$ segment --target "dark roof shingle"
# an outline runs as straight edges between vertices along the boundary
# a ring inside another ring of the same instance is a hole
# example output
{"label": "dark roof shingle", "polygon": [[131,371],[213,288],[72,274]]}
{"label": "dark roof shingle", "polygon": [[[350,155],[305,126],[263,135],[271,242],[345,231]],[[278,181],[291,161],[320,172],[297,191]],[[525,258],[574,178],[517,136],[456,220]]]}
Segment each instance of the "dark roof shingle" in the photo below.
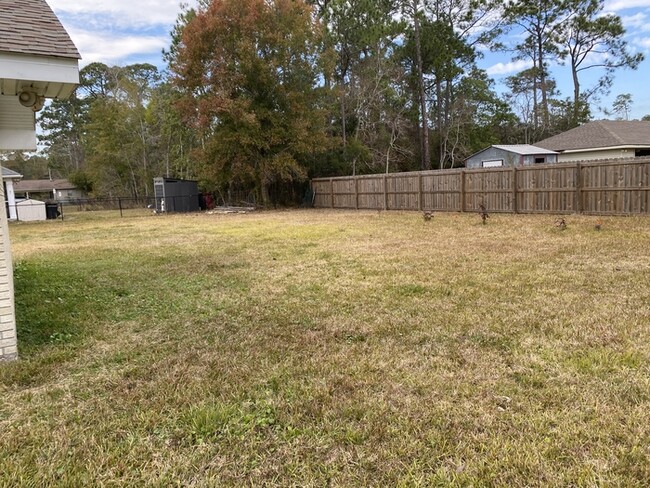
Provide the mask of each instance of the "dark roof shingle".
{"label": "dark roof shingle", "polygon": [[591,122],[535,143],[536,146],[550,149],[556,151],[561,151],[612,147],[628,145],[650,146],[650,121],[638,121],[600,120]]}
{"label": "dark roof shingle", "polygon": [[80,59],[79,52],[55,14],[44,0],[0,0],[0,52],[60,57]]}

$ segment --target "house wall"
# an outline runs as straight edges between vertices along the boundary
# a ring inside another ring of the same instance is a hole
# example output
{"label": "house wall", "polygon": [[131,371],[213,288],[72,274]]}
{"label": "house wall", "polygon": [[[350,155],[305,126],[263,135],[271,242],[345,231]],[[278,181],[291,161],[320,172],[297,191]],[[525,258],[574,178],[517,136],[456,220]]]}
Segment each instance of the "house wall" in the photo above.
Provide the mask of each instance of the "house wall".
{"label": "house wall", "polygon": [[483,161],[503,160],[503,167],[509,167],[523,165],[531,165],[535,164],[535,157],[545,157],[547,163],[557,163],[557,155],[553,154],[547,155],[527,155],[523,156],[495,147],[490,147],[471,157],[466,162],[466,168],[481,168]]}
{"label": "house wall", "polygon": [[[0,150],[37,150],[37,141],[35,129],[35,116],[33,111],[20,105],[17,96],[0,95]],[[0,69],[0,73],[4,73]]]}
{"label": "house wall", "polygon": [[81,190],[75,188],[71,189],[54,190],[54,201],[70,201],[75,200],[86,199],[87,195]]}
{"label": "house wall", "polygon": [[[5,206],[3,204],[0,210],[0,360],[5,360],[14,359],[18,356],[14,303],[13,270],[8,230],[7,218]],[[0,184],[0,191],[4,200],[4,194],[3,185]]]}
{"label": "house wall", "polygon": [[466,162],[466,168],[481,168],[483,160],[484,161],[503,160],[503,166],[511,166],[518,164],[520,156],[517,154],[511,153],[495,147],[490,147],[471,157]]}
{"label": "house wall", "polygon": [[547,155],[542,154],[538,155],[527,155],[523,156],[523,161],[524,159],[523,165],[532,165],[536,164],[535,159],[540,157],[544,157],[545,159],[544,163],[557,163],[558,159],[556,154],[549,154]]}
{"label": "house wall", "polygon": [[631,158],[635,157],[635,149],[610,149],[612,150],[590,151],[584,151],[572,153],[561,153],[559,156],[559,162],[589,161],[605,159],[609,160],[619,158]]}

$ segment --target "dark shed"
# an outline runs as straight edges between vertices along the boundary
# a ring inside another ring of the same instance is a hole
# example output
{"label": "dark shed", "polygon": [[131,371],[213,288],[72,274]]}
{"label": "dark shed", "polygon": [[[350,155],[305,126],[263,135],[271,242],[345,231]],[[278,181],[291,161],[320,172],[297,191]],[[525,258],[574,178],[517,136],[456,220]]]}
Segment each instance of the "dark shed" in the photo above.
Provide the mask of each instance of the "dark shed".
{"label": "dark shed", "polygon": [[156,202],[156,212],[191,212],[200,211],[198,185],[196,181],[175,179],[162,177],[154,178],[154,191]]}

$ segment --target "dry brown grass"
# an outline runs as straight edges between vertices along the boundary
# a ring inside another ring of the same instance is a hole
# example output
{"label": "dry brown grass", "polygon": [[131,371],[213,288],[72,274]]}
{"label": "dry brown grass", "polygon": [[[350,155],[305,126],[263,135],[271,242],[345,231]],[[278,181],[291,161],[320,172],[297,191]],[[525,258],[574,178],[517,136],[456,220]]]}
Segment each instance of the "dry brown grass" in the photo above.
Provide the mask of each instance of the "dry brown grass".
{"label": "dry brown grass", "polygon": [[310,210],[236,215],[151,216],[113,220],[74,215],[64,222],[11,227],[15,257],[22,360],[0,367],[0,485],[297,486],[646,486],[650,477],[650,221],[646,218],[603,218],[600,232],[594,229],[595,218],[568,216],[566,230],[558,230],[551,216],[492,216],[484,227],[477,215],[438,214],[428,223],[418,213],[336,212]]}

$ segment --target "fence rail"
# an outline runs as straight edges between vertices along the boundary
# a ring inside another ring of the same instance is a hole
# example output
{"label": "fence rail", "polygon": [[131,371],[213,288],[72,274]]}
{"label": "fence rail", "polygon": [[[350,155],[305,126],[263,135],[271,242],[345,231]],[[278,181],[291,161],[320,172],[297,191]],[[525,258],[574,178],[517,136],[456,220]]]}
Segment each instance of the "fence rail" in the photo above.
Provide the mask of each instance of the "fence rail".
{"label": "fence rail", "polygon": [[605,215],[650,214],[650,158],[637,158],[633,160],[613,160],[483,169],[459,169],[313,179],[314,207],[328,208],[477,212],[482,204],[491,212],[516,213],[545,213],[562,214],[579,213]]}

